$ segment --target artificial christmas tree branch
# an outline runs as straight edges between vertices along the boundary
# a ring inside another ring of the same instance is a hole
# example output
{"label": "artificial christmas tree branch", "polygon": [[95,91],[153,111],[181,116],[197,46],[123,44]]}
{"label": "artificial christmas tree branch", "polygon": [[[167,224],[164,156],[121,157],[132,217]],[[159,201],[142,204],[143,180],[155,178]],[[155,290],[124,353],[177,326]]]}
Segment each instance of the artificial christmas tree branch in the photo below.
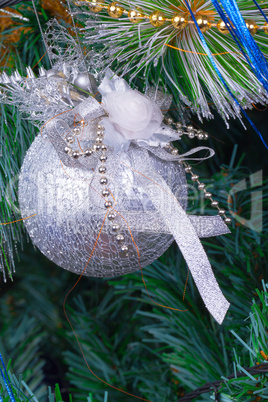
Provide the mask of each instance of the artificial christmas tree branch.
{"label": "artificial christmas tree branch", "polygon": [[15,5],[23,1],[21,0],[0,0],[0,8],[10,7]]}
{"label": "artificial christmas tree branch", "polygon": [[222,387],[223,382],[227,380],[235,379],[239,378],[244,377],[248,374],[252,375],[252,376],[256,375],[267,374],[268,372],[268,363],[261,365],[256,365],[253,367],[243,367],[243,372],[239,373],[236,373],[226,377],[225,378],[224,380],[219,380],[214,382],[210,382],[205,384],[201,387],[198,388],[194,391],[187,394],[183,397],[178,399],[178,402],[184,402],[191,401],[201,395],[205,393],[211,392],[213,389],[215,393],[215,402],[219,402],[218,395],[219,397],[219,392]]}

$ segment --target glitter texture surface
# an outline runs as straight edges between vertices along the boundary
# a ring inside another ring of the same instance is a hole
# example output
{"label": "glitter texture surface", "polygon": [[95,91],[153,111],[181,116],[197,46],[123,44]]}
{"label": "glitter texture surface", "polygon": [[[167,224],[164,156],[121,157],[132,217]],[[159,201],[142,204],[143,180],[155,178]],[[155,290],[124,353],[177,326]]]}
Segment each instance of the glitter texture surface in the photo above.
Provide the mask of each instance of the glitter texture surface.
{"label": "glitter texture surface", "polygon": [[[64,166],[61,162],[55,149],[46,136],[38,135],[28,152],[25,158],[21,171],[19,183],[19,199],[22,218],[35,214],[36,216],[24,222],[28,232],[34,244],[52,261],[63,268],[79,274],[85,269],[84,275],[99,277],[111,277],[128,273],[139,269],[138,254],[133,239],[139,250],[141,267],[143,267],[153,262],[167,249],[174,239],[141,184],[136,174],[126,166],[133,166],[136,148],[131,146],[129,152],[122,152],[116,155],[108,152],[107,170],[108,186],[116,201],[114,208],[118,213],[116,219],[112,222],[120,225],[120,231],[125,237],[125,243],[129,248],[128,254],[124,255],[121,251],[121,247],[116,240],[116,236],[112,231],[112,223],[106,219],[90,263],[86,265],[102,226],[107,211],[104,206],[104,200],[101,195],[102,187],[99,181],[100,177],[97,164],[95,171],[72,167]],[[155,169],[175,194],[182,206],[186,209],[187,190],[184,170],[179,162],[165,162],[145,151]]]}
{"label": "glitter texture surface", "polygon": [[[146,151],[140,148],[133,151],[134,163],[134,169],[139,170],[140,181],[160,216],[164,221],[167,226],[172,232],[177,243],[186,261],[201,296],[207,308],[217,322],[221,324],[230,305],[221,291],[213,272],[209,261],[204,249],[192,224],[186,213],[176,198],[174,197],[166,183],[153,168],[150,161],[146,156]],[[151,171],[150,179],[147,178],[147,171]],[[158,184],[152,186],[152,181]]]}

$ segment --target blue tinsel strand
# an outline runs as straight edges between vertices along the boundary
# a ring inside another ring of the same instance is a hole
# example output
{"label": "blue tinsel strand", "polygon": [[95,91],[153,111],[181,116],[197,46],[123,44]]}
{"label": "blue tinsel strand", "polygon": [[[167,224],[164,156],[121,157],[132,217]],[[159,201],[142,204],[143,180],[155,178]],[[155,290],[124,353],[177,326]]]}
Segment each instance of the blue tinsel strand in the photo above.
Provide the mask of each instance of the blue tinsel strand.
{"label": "blue tinsel strand", "polygon": [[257,2],[256,0],[253,0],[254,3],[257,7],[263,16],[267,23],[268,23],[268,18],[267,17],[260,6]]}
{"label": "blue tinsel strand", "polygon": [[[189,11],[198,31],[201,40],[205,50],[209,57],[212,64],[222,83],[232,98],[233,98],[235,102],[239,107],[243,114],[247,119],[256,132],[259,136],[266,148],[268,149],[268,147],[261,134],[255,125],[251,120],[240,104],[239,102],[233,94],[222,76],[215,62],[211,52],[201,31],[197,23],[197,22],[190,5],[187,0],[184,0],[185,3]],[[214,5],[215,0],[212,0],[212,1]]]}
{"label": "blue tinsel strand", "polygon": [[[249,31],[239,9],[235,0],[221,0],[222,5],[229,19],[235,27],[236,34],[240,41],[242,45],[246,50],[250,58],[255,71],[257,77],[267,91],[268,91],[268,64],[250,32]],[[212,0],[213,4],[218,3],[218,0]]]}
{"label": "blue tinsel strand", "polygon": [[5,372],[5,375],[2,369],[0,367],[0,373],[3,379],[8,393],[10,398],[11,402],[15,402],[15,398],[12,390],[9,386],[8,382],[10,383],[7,371],[1,354],[0,355],[0,359]]}
{"label": "blue tinsel strand", "polygon": [[241,52],[252,69],[254,72],[254,67],[253,67],[249,58],[247,54],[242,47],[236,35],[236,32],[234,28],[230,23],[229,19],[226,16],[224,12],[220,6],[217,0],[216,1],[212,0],[212,2],[216,10],[225,24],[229,30],[240,51]]}

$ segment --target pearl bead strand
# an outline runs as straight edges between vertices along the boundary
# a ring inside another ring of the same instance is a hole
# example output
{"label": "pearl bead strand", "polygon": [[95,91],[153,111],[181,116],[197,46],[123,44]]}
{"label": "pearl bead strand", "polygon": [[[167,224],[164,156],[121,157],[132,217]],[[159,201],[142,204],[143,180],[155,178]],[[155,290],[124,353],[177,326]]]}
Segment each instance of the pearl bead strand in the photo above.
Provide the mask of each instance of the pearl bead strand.
{"label": "pearl bead strand", "polygon": [[209,199],[211,202],[211,206],[218,209],[218,214],[223,217],[226,224],[230,224],[232,222],[231,218],[226,216],[225,211],[223,208],[219,207],[219,205],[218,201],[214,200],[213,201],[212,194],[206,190],[206,188],[205,184],[199,181],[199,176],[193,173],[192,171],[192,167],[186,163],[184,161],[183,164],[185,167],[185,172],[191,174],[191,181],[196,182],[200,191],[204,191],[204,195],[205,199]]}
{"label": "pearl bead strand", "polygon": [[167,117],[165,120],[166,124],[169,125],[172,129],[175,125],[175,128],[178,134],[181,135],[186,135],[191,139],[197,138],[200,140],[206,140],[209,138],[208,134],[204,131],[200,129],[196,129],[192,126],[194,125],[186,125],[188,126],[183,125],[180,123],[175,123],[173,119],[171,117]]}

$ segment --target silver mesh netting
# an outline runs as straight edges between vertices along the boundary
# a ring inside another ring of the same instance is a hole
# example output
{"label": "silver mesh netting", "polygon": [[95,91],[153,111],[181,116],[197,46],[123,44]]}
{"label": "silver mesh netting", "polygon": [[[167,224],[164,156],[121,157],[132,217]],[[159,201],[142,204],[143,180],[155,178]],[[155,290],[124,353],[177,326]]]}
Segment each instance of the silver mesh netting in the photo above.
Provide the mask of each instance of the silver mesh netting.
{"label": "silver mesh netting", "polygon": [[[132,145],[130,151],[117,154],[108,152],[107,170],[108,186],[116,201],[114,208],[117,212],[115,220],[111,222],[107,219],[103,222],[107,211],[104,205],[104,200],[101,196],[102,187],[97,165],[94,171],[77,168],[71,168],[62,164],[54,147],[45,136],[38,135],[28,152],[25,158],[21,171],[19,183],[19,199],[22,218],[37,214],[24,223],[33,242],[42,252],[45,256],[64,269],[80,274],[85,270],[84,274],[88,276],[103,277],[110,277],[129,273],[139,269],[138,252],[142,268],[146,266],[161,256],[174,240],[162,219],[156,211],[151,201],[142,186],[140,175],[130,169],[134,164],[131,155],[136,155]],[[165,162],[153,155],[148,153],[156,171],[162,176],[185,210],[186,209],[187,197],[186,178],[181,164],[177,162]],[[125,236],[125,243],[129,248],[128,254],[123,254],[112,229],[114,222],[120,226],[119,233]],[[101,228],[102,230],[88,266],[86,266]]]}

